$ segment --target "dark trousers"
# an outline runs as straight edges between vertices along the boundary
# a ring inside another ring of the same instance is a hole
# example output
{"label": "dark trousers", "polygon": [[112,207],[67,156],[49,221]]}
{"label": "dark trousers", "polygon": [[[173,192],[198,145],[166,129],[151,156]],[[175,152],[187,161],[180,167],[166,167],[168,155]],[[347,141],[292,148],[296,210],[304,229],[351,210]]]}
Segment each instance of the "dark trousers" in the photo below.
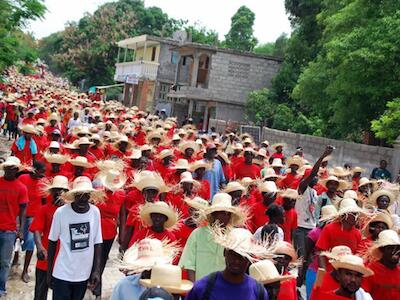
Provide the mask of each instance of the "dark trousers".
{"label": "dark trousers", "polygon": [[84,297],[87,287],[88,282],[87,280],[82,282],[70,282],[58,279],[53,277],[52,279],[53,285],[53,300],[82,300]]}
{"label": "dark trousers", "polygon": [[102,246],[102,250],[100,266],[100,280],[99,282],[93,291],[93,295],[98,296],[102,295],[101,294],[102,286],[102,275],[104,271],[113,243],[114,239],[109,239],[111,240],[103,240]]}
{"label": "dark trousers", "polygon": [[294,245],[296,251],[299,257],[304,257],[305,255],[305,245],[308,234],[311,230],[311,229],[301,227],[297,227],[299,228],[296,228],[293,235]]}
{"label": "dark trousers", "polygon": [[35,273],[35,285],[34,300],[47,300],[48,291],[47,278],[47,271],[46,271],[36,268]]}

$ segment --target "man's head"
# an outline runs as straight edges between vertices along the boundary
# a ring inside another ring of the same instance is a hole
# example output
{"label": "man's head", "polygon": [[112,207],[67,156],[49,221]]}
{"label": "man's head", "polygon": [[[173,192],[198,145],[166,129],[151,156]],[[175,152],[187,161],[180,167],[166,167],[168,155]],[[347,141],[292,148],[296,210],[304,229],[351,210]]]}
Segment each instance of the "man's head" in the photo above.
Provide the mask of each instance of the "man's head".
{"label": "man's head", "polygon": [[2,169],[4,169],[4,178],[7,180],[13,180],[17,178],[17,175],[19,171],[19,168],[16,166],[6,166]]}
{"label": "man's head", "polygon": [[284,223],[285,219],[284,215],[284,211],[283,207],[275,204],[273,204],[267,209],[266,214],[269,218],[270,219],[270,223],[275,224],[281,225]]}
{"label": "man's head", "polygon": [[44,162],[40,161],[35,161],[33,162],[33,166],[34,172],[33,170],[32,177],[39,179],[37,178],[43,178],[46,171],[46,166]]}
{"label": "man's head", "polygon": [[372,240],[376,240],[378,238],[379,234],[381,231],[389,229],[387,224],[385,222],[379,221],[373,221],[369,223],[368,228],[369,233],[371,236]]}
{"label": "man's head", "polygon": [[79,116],[79,113],[78,112],[74,112],[73,116],[74,120],[77,120]]}
{"label": "man's head", "polygon": [[254,153],[251,151],[246,149],[244,152],[244,160],[246,164],[251,164],[254,157]]}
{"label": "man's head", "polygon": [[296,203],[296,199],[291,198],[287,197],[284,197],[283,200],[283,205],[282,205],[285,211],[287,211],[294,208]]}
{"label": "man's head", "polygon": [[198,168],[194,171],[195,175],[196,178],[201,180],[203,177],[205,173],[206,169],[205,167],[200,167],[202,168]]}
{"label": "man's head", "polygon": [[168,218],[166,215],[159,213],[150,213],[150,217],[152,222],[152,227],[157,229],[162,230],[164,229],[164,225],[166,221],[167,223]]}
{"label": "man's head", "polygon": [[386,195],[381,195],[383,196],[379,196],[376,201],[376,206],[377,204],[378,209],[384,210],[388,209],[388,208],[390,204],[390,198]]}
{"label": "man's head", "polygon": [[336,193],[337,189],[338,191],[339,186],[339,182],[335,180],[330,180],[326,182],[326,187],[328,191],[328,192],[332,193]]}
{"label": "man's head", "polygon": [[228,226],[231,222],[232,215],[230,212],[226,211],[216,211],[211,213],[211,218],[210,223],[213,224],[218,223],[223,227],[224,227]]}
{"label": "man's head", "polygon": [[143,196],[146,202],[154,202],[156,197],[157,197],[159,191],[156,188],[152,187],[146,187],[148,188],[144,188],[142,191]]}
{"label": "man's head", "polygon": [[389,245],[379,248],[379,250],[382,255],[382,257],[380,261],[386,266],[392,269],[393,269],[398,265],[400,257],[400,245]]}
{"label": "man's head", "polygon": [[225,262],[226,266],[225,271],[233,275],[244,275],[246,272],[250,264],[249,260],[241,255],[232,250],[228,249],[224,249]]}
{"label": "man's head", "polygon": [[382,169],[386,169],[387,165],[387,161],[383,159],[383,160],[380,161],[380,168]]}
{"label": "man's head", "polygon": [[209,143],[206,148],[206,150],[205,157],[210,160],[215,159],[215,157],[217,154],[217,149],[215,145],[216,144]]}
{"label": "man's head", "polygon": [[356,225],[359,215],[358,213],[348,213],[341,216],[341,221],[344,226],[350,228]]}
{"label": "man's head", "polygon": [[356,271],[343,268],[341,268],[337,270],[337,278],[339,282],[340,288],[347,293],[353,295],[356,293],[361,286],[361,282],[363,277],[363,274]]}
{"label": "man's head", "polygon": [[55,119],[51,119],[50,121],[50,125],[53,127],[57,124],[57,120]]}
{"label": "man's head", "polygon": [[89,202],[89,201],[91,197],[90,193],[87,193],[83,192],[81,193],[75,193],[74,198],[74,203],[75,203],[77,207],[81,208],[85,208]]}
{"label": "man's head", "polygon": [[194,153],[194,149],[192,148],[186,148],[184,152],[186,157],[192,157],[192,156]]}
{"label": "man's head", "polygon": [[62,199],[60,199],[61,194],[67,190],[60,188],[54,188],[50,189],[50,194],[52,198],[52,203],[57,206],[60,206],[64,204],[64,203]]}

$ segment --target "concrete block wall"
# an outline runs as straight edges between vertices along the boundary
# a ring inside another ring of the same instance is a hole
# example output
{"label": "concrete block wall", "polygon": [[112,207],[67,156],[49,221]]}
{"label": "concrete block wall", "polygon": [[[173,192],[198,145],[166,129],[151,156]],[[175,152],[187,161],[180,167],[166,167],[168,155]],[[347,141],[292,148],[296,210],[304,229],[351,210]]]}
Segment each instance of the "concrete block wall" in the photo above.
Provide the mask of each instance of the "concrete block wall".
{"label": "concrete block wall", "polygon": [[[157,80],[167,82],[174,83],[176,73],[177,65],[172,63],[171,60],[172,51],[170,50],[172,46],[171,44],[161,43],[160,48],[159,60],[160,64],[158,69]],[[189,64],[184,65],[186,66],[181,66],[180,77],[180,82],[188,82],[189,74]]]}
{"label": "concrete block wall", "polygon": [[332,156],[333,158],[330,164],[333,165],[343,166],[346,162],[354,166],[359,166],[368,170],[362,175],[369,176],[373,168],[379,165],[379,160],[384,159],[388,161],[388,168],[392,173],[393,178],[397,175],[399,166],[398,167],[395,159],[398,154],[396,149],[384,147],[373,146],[319,137],[296,133],[288,132],[264,127],[262,131],[263,140],[268,140],[271,145],[278,142],[283,142],[287,144],[286,150],[284,150],[286,156],[293,155],[297,146],[303,146],[305,157],[312,165],[323,152],[327,144],[336,147]]}

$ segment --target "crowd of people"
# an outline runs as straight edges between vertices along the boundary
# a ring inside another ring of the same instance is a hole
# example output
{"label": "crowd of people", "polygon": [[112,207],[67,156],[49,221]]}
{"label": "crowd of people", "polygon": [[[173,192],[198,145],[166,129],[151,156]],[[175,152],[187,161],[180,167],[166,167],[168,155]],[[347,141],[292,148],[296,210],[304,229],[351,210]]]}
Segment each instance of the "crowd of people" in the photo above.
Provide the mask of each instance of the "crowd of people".
{"label": "crowd of people", "polygon": [[[10,154],[1,164],[0,192],[0,297],[5,296],[10,267],[19,263],[19,253],[25,253],[21,281],[28,283],[31,279],[30,262],[36,248],[37,261],[34,276],[35,283],[34,300],[46,299],[51,288],[54,300],[83,299],[88,290],[99,300],[102,296],[102,275],[109,258],[118,261],[115,271],[124,273],[123,279],[114,285],[111,300],[154,299],[268,299],[273,300],[322,299],[391,300],[400,299],[400,249],[398,205],[399,186],[392,182],[384,161],[367,178],[365,170],[359,167],[348,168],[330,165],[335,148],[328,146],[315,163],[304,159],[302,146],[289,154],[284,143],[269,144],[267,140],[257,145],[249,134],[241,134],[227,127],[224,132],[200,133],[190,121],[179,127],[176,117],[160,117],[114,101],[103,102],[72,90],[49,73],[39,79],[20,75],[12,68],[0,88],[0,108],[4,132],[13,141]],[[118,247],[119,257],[108,257],[114,244]],[[304,284],[306,293],[299,292]]]}

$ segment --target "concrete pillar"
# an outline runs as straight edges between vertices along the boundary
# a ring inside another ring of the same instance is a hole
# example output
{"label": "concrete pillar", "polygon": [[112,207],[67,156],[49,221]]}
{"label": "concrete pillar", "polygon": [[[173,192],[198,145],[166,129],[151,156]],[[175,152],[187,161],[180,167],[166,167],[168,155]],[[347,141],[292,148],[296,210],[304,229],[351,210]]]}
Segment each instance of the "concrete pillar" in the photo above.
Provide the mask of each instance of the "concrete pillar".
{"label": "concrete pillar", "polygon": [[176,68],[175,75],[174,84],[177,85],[179,84],[180,70],[181,70],[182,62],[182,58],[180,55],[179,58]]}
{"label": "concrete pillar", "polygon": [[147,48],[147,40],[145,40],[144,45],[144,50],[142,62],[145,61],[146,61],[146,57],[144,56],[146,56]]}
{"label": "concrete pillar", "polygon": [[394,149],[393,154],[391,160],[391,162],[388,167],[389,167],[390,171],[392,174],[392,179],[394,180],[396,179],[400,169],[400,137],[399,135],[395,141],[394,140],[393,147]]}
{"label": "concrete pillar", "polygon": [[209,110],[208,103],[205,107],[205,109],[203,117],[203,126],[202,130],[204,131],[208,130],[208,116]]}
{"label": "concrete pillar", "polygon": [[194,100],[190,99],[189,99],[188,114],[189,117],[192,117],[193,109]]}
{"label": "concrete pillar", "polygon": [[126,107],[128,105],[129,101],[129,96],[130,84],[124,83],[124,88],[123,99],[123,103]]}
{"label": "concrete pillar", "polygon": [[198,74],[199,66],[199,60],[200,56],[198,52],[196,50],[193,55],[193,65],[192,70],[191,83],[191,87],[196,87],[197,85]]}
{"label": "concrete pillar", "polygon": [[133,85],[130,85],[131,87],[130,91],[131,90],[129,102],[129,107],[132,107],[133,105],[134,97],[135,93],[135,89],[136,89],[135,85],[131,84]]}

